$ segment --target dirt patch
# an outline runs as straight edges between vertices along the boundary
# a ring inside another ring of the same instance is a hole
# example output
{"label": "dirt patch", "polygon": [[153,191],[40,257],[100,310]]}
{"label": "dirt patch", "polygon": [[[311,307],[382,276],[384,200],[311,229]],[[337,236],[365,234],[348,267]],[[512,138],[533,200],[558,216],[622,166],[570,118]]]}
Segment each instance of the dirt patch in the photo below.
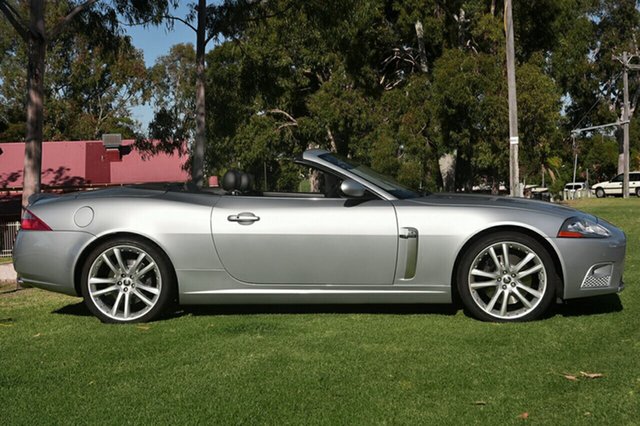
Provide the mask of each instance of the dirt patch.
{"label": "dirt patch", "polygon": [[0,295],[6,293],[15,291],[17,289],[17,285],[16,281],[8,281],[4,280],[6,281],[0,281]]}

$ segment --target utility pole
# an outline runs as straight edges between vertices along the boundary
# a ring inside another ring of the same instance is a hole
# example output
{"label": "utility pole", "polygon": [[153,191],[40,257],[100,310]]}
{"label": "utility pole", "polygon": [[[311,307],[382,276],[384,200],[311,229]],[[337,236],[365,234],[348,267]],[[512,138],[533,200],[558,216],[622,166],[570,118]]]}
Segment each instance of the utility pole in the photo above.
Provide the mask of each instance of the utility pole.
{"label": "utility pole", "polygon": [[505,0],[504,22],[506,35],[506,52],[509,110],[509,131],[510,161],[510,192],[511,196],[521,196],[519,181],[518,150],[519,141],[518,132],[517,103],[516,90],[515,67],[514,40],[512,9],[512,4],[511,0]]}
{"label": "utility pole", "polygon": [[597,125],[583,128],[576,128],[571,131],[572,141],[572,146],[574,154],[573,182],[577,181],[576,180],[578,150],[577,141],[576,139],[581,133],[594,131],[611,127],[620,127],[618,126],[628,127],[629,123],[628,119],[623,121],[619,122],[610,123],[601,125]]}
{"label": "utility pole", "polygon": [[629,98],[628,75],[628,70],[640,70],[640,65],[632,64],[629,62],[637,55],[631,55],[626,51],[620,56],[614,56],[614,58],[620,61],[623,65],[623,84],[624,88],[623,99],[624,100],[622,122],[624,123],[623,130],[623,172],[624,176],[623,181],[623,198],[629,198],[629,129],[630,111]]}
{"label": "utility pole", "polygon": [[624,175],[623,182],[623,198],[629,198],[629,121],[629,110],[628,77],[629,56],[626,50],[623,54],[623,78],[624,92],[623,121],[626,121],[623,128],[623,171]]}

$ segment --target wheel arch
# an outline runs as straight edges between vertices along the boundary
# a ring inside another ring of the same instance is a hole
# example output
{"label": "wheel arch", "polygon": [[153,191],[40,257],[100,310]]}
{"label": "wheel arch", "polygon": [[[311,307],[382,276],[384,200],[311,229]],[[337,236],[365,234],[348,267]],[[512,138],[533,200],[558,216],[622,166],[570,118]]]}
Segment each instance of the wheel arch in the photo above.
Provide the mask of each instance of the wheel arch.
{"label": "wheel arch", "polygon": [[451,274],[451,285],[452,297],[454,301],[458,302],[459,298],[456,275],[460,264],[466,252],[469,250],[470,246],[480,239],[488,235],[498,232],[514,232],[526,235],[534,239],[546,249],[552,259],[555,270],[557,275],[560,279],[560,285],[556,290],[556,297],[562,297],[564,293],[564,281],[565,283],[564,271],[557,251],[544,236],[530,229],[514,225],[500,225],[485,229],[477,233],[467,240],[458,252],[454,264]]}
{"label": "wheel arch", "polygon": [[74,288],[77,295],[81,295],[81,277],[82,269],[90,253],[99,245],[107,241],[118,238],[128,238],[146,243],[151,245],[164,255],[166,259],[174,281],[177,287],[178,283],[177,276],[174,265],[166,251],[157,243],[151,239],[142,235],[130,232],[116,232],[114,233],[105,234],[100,236],[84,247],[77,259],[74,267],[73,278]]}

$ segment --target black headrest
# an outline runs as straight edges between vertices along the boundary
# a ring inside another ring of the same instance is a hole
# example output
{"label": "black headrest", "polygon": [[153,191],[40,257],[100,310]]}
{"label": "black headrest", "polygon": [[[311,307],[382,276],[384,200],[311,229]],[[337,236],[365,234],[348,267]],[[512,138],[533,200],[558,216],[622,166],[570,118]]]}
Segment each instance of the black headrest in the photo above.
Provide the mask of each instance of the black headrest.
{"label": "black headrest", "polygon": [[227,171],[224,175],[222,179],[222,186],[225,191],[232,191],[236,190],[240,183],[241,178],[241,174],[238,170],[231,170]]}
{"label": "black headrest", "polygon": [[222,179],[222,186],[224,190],[230,192],[237,191],[242,193],[247,191],[251,189],[253,182],[252,176],[246,173],[235,170],[232,169],[226,172]]}
{"label": "black headrest", "polygon": [[240,187],[236,189],[242,192],[245,192],[251,189],[252,185],[252,176],[247,173],[243,172],[240,172]]}

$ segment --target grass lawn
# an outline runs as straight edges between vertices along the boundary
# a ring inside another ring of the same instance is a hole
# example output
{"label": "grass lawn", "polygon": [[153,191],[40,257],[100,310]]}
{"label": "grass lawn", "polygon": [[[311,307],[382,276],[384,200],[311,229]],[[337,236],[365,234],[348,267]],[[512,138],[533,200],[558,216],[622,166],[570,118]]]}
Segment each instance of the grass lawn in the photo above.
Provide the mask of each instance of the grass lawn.
{"label": "grass lawn", "polygon": [[10,257],[0,257],[0,265],[3,264],[11,263],[12,262],[12,258]]}
{"label": "grass lawn", "polygon": [[[0,293],[0,418],[3,424],[59,423],[140,424],[179,422],[217,424],[523,424],[638,424],[640,420],[640,251],[640,199],[591,199],[572,205],[601,216],[625,230],[629,239],[625,280],[627,288],[621,295],[575,302],[559,307],[551,318],[532,323],[499,325],[472,320],[460,310],[445,306],[373,307],[216,307],[189,310],[170,319],[144,325],[106,326],[88,314],[78,299],[32,289]],[[585,378],[580,372],[603,374],[601,378]]]}

